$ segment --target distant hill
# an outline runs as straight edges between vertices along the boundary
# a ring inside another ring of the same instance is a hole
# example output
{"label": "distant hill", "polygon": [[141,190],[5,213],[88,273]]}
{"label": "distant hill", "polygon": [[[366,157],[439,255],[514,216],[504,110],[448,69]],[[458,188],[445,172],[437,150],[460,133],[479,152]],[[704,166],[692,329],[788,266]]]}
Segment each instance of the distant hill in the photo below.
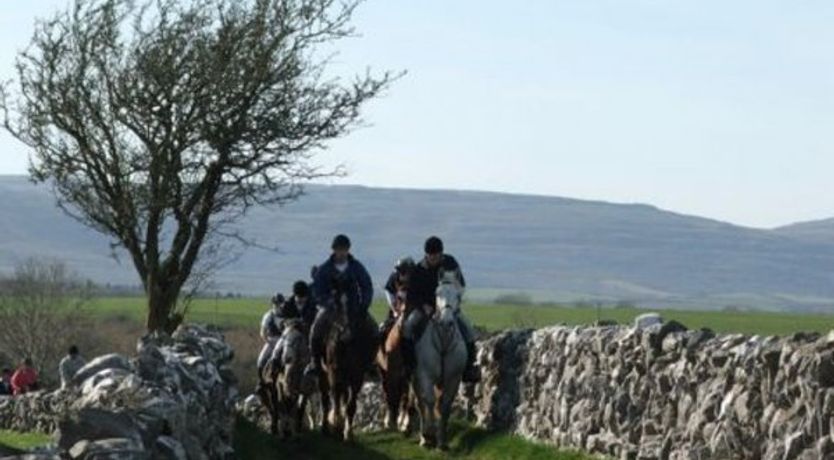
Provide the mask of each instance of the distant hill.
{"label": "distant hill", "polygon": [[[641,204],[618,204],[551,197],[456,191],[430,191],[311,185],[302,199],[283,208],[253,210],[241,225],[247,234],[266,246],[279,246],[280,253],[251,248],[216,276],[216,289],[262,295],[277,289],[286,290],[293,280],[307,276],[310,266],[325,259],[332,236],[340,231],[352,236],[355,254],[367,265],[378,287],[396,258],[403,255],[421,256],[423,239],[430,234],[438,234],[462,263],[474,297],[491,298],[501,293],[529,292],[538,300],[574,300],[625,301],[652,306],[721,308],[725,306],[828,311],[834,307],[834,239],[824,237],[824,226],[812,231],[805,224],[773,230],[750,229],[708,219],[677,214]],[[17,260],[33,255],[57,257],[99,283],[139,284],[128,260],[113,261],[108,240],[59,212],[47,188],[33,186],[24,177],[0,176],[0,270],[9,270]]]}
{"label": "distant hill", "polygon": [[773,231],[776,233],[793,238],[811,242],[834,243],[834,218],[798,223],[778,228]]}

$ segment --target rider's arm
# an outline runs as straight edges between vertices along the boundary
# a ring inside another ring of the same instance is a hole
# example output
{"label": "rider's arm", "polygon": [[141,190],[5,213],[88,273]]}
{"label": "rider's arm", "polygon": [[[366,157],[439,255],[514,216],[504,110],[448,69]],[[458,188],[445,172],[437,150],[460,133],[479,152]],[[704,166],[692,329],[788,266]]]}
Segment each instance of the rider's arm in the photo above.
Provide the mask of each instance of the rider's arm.
{"label": "rider's arm", "polygon": [[373,287],[371,278],[364,266],[358,262],[356,264],[356,275],[362,297],[362,304],[361,306],[363,311],[367,311],[370,307],[373,297]]}
{"label": "rider's arm", "polygon": [[384,292],[385,296],[388,306],[391,310],[395,310],[396,299],[396,295],[391,293],[386,289]]}
{"label": "rider's arm", "polygon": [[465,279],[460,265],[456,259],[450,255],[446,255],[447,259],[446,267],[443,267],[447,270],[454,271],[459,282],[462,288],[466,287]]}
{"label": "rider's arm", "polygon": [[327,264],[321,266],[316,270],[315,277],[312,284],[312,292],[315,303],[322,308],[330,308],[331,294],[328,284],[329,270]]}
{"label": "rider's arm", "polygon": [[384,292],[386,300],[390,309],[394,309],[396,303],[396,299],[397,291],[395,284],[396,273],[392,273],[389,277],[384,287]]}
{"label": "rider's arm", "polygon": [[260,335],[263,341],[269,341],[269,322],[272,321],[272,316],[270,311],[263,316],[260,327]]}

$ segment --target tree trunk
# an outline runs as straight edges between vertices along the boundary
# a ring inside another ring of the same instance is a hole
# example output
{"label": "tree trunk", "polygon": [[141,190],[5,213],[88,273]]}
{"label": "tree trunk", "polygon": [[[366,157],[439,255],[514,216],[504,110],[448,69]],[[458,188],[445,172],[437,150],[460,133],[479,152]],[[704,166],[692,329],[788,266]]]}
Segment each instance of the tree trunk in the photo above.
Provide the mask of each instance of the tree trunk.
{"label": "tree trunk", "polygon": [[182,320],[181,315],[173,314],[175,309],[178,296],[178,292],[159,286],[159,280],[150,277],[148,285],[148,314],[146,324],[147,332],[161,331],[170,334],[181,324]]}

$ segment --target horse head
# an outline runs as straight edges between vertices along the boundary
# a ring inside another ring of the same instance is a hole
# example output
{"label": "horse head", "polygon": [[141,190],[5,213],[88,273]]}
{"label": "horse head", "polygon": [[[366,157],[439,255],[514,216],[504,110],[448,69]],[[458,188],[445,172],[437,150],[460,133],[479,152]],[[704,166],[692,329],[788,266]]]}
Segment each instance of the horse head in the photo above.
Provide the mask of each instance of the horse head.
{"label": "horse head", "polygon": [[455,282],[444,282],[442,279],[436,291],[436,309],[434,315],[434,319],[444,336],[449,336],[449,339],[457,330],[457,315],[460,309],[461,297],[459,284]]}
{"label": "horse head", "polygon": [[332,281],[331,285],[334,313],[334,318],[332,327],[338,341],[348,341],[351,337],[351,331],[349,314],[348,309],[348,283],[345,276],[337,275]]}

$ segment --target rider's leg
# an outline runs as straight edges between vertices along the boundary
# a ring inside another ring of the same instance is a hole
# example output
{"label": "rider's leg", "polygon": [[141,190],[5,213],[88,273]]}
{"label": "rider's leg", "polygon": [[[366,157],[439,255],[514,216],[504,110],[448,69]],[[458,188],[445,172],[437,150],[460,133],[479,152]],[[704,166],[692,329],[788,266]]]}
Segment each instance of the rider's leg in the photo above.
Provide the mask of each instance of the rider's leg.
{"label": "rider's leg", "polygon": [[393,325],[395,324],[396,320],[392,309],[389,308],[387,317],[381,324],[379,328],[379,335],[384,338],[388,333]]}
{"label": "rider's leg", "polygon": [[317,374],[321,371],[321,362],[324,356],[324,336],[332,319],[332,314],[328,309],[320,308],[318,311],[312,326],[309,339],[311,354],[311,361],[304,373]]}
{"label": "rider's leg", "polygon": [[256,390],[259,390],[264,384],[264,379],[263,372],[272,354],[273,349],[275,344],[274,340],[268,340],[263,346],[257,360],[257,370],[258,382]]}
{"label": "rider's leg", "polygon": [[272,371],[274,375],[276,372],[280,372],[283,368],[283,358],[284,346],[285,342],[283,338],[278,339],[272,352],[270,356],[270,360],[272,363],[273,367]]}
{"label": "rider's leg", "polygon": [[463,381],[469,383],[473,383],[480,380],[480,371],[475,364],[477,350],[475,344],[476,333],[466,317],[460,311],[456,316],[459,328],[466,345],[467,353],[467,362],[463,377]]}
{"label": "rider's leg", "polygon": [[406,318],[403,325],[403,336],[401,344],[403,354],[403,358],[406,369],[413,370],[416,366],[416,355],[415,348],[419,324],[423,321],[424,314],[421,309],[415,307]]}

